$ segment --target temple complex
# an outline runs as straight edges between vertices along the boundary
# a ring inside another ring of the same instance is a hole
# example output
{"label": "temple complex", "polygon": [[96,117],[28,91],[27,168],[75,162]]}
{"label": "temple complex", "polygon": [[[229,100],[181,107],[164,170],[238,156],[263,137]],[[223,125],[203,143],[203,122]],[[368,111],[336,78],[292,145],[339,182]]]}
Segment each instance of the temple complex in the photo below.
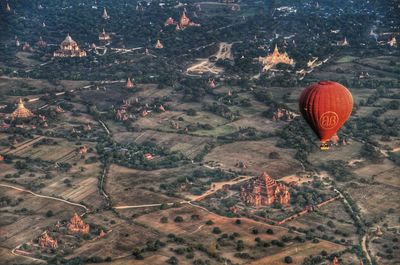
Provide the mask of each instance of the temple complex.
{"label": "temple complex", "polygon": [[85,51],[80,49],[76,42],[76,41],[73,40],[69,34],[68,34],[64,41],[62,41],[60,45],[60,49],[56,50],[54,53],[54,57],[84,57],[86,56],[86,52]]}
{"label": "temple complex", "polygon": [[162,49],[164,47],[162,43],[161,43],[159,39],[158,39],[155,45],[155,48],[158,49]]}
{"label": "temple complex", "polygon": [[289,203],[290,199],[290,194],[288,189],[285,185],[278,183],[273,179],[264,171],[260,176],[252,179],[241,187],[240,193],[240,197],[245,204],[250,205],[254,207],[258,207],[267,205],[271,205],[277,203],[284,205]]}
{"label": "temple complex", "polygon": [[30,110],[25,107],[23,102],[22,99],[20,99],[16,109],[11,115],[12,120],[21,119],[28,119],[34,116],[34,115]]}
{"label": "temple complex", "polygon": [[332,262],[332,265],[340,265],[338,258],[335,256]]}
{"label": "temple complex", "polygon": [[36,46],[40,48],[45,48],[47,45],[47,43],[43,40],[41,36],[40,36],[39,40],[36,42]]}
{"label": "temple complex", "polygon": [[186,12],[183,12],[180,18],[179,23],[179,28],[182,30],[186,28],[187,27],[195,26],[199,26],[201,25],[193,22],[187,17]]}
{"label": "temple complex", "polygon": [[294,63],[293,59],[290,58],[286,52],[282,53],[279,52],[277,45],[276,45],[274,50],[272,54],[268,55],[265,57],[259,57],[259,61],[263,66],[263,71],[267,71],[276,65],[280,63],[292,65],[294,65]]}
{"label": "temple complex", "polygon": [[111,40],[111,38],[109,34],[105,32],[104,27],[103,30],[99,35],[99,40],[102,41],[107,41]]}
{"label": "temple complex", "polygon": [[89,233],[90,228],[89,225],[84,222],[79,215],[75,213],[71,218],[68,224],[67,225],[68,231],[71,233],[80,233],[85,234]]}
{"label": "temple complex", "polygon": [[110,17],[107,12],[106,8],[104,7],[103,11],[102,18],[106,20],[110,19]]}
{"label": "temple complex", "polygon": [[44,231],[40,237],[39,236],[38,243],[41,248],[47,248],[56,249],[58,246],[57,240],[52,238],[48,235],[47,231]]}

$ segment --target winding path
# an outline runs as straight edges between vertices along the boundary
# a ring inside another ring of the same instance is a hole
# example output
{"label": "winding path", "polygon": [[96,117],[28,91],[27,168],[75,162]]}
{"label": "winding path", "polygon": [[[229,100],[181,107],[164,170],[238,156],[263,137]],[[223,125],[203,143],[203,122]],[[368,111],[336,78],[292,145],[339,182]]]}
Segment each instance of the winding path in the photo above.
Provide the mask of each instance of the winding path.
{"label": "winding path", "polygon": [[37,197],[54,200],[59,201],[66,203],[70,205],[76,206],[85,209],[85,213],[89,211],[89,209],[84,205],[78,203],[74,203],[60,198],[50,196],[42,195],[35,193],[29,190],[23,189],[15,186],[4,184],[0,184],[0,186],[9,188],[23,192],[25,192]]}
{"label": "winding path", "polygon": [[[341,191],[335,188],[334,189],[334,190],[340,197],[353,214],[356,218],[359,223],[362,224],[362,221],[360,217],[356,211],[354,211],[351,205],[347,200],[345,196],[343,195]],[[371,259],[367,245],[367,233],[366,231],[362,238],[361,243],[362,249],[370,265],[371,263],[372,265],[372,259]]]}

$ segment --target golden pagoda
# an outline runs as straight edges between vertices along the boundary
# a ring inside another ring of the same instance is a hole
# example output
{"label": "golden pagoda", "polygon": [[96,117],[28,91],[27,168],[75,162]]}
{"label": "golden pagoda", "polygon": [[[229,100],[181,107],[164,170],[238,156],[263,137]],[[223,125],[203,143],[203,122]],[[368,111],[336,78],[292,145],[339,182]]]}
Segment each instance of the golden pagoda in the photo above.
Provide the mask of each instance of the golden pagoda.
{"label": "golden pagoda", "polygon": [[34,115],[30,110],[25,107],[23,102],[22,99],[20,99],[16,110],[11,114],[12,120],[21,119],[27,119],[33,117]]}
{"label": "golden pagoda", "polygon": [[159,39],[158,39],[155,45],[156,50],[157,49],[161,49],[164,48],[163,44],[161,43]]}
{"label": "golden pagoda", "polygon": [[107,12],[106,8],[104,7],[103,11],[102,18],[106,20],[110,19],[110,17]]}
{"label": "golden pagoda", "polygon": [[280,63],[292,65],[294,65],[294,60],[290,58],[286,52],[282,53],[279,52],[277,45],[276,44],[274,50],[272,54],[265,57],[259,57],[259,61],[263,66],[263,71],[267,71],[273,67],[274,66]]}
{"label": "golden pagoda", "polygon": [[104,27],[103,30],[99,35],[99,40],[102,41],[107,41],[111,39],[110,35],[109,34],[105,32]]}
{"label": "golden pagoda", "polygon": [[56,50],[53,55],[55,56],[53,57],[84,57],[86,56],[86,52],[83,50],[81,50],[77,44],[77,42],[73,40],[69,34],[68,34],[63,42],[61,42],[60,47],[60,49]]}

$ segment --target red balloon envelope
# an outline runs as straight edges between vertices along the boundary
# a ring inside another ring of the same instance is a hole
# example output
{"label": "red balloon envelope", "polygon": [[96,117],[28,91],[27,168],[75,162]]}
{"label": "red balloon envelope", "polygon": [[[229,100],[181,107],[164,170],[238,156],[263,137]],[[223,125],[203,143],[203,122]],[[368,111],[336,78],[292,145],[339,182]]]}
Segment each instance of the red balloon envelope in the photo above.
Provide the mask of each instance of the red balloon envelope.
{"label": "red balloon envelope", "polygon": [[323,81],[312,85],[305,89],[302,93],[299,100],[299,105],[300,111],[307,122],[318,136],[321,142],[324,143],[328,141],[345,123],[351,114],[353,106],[353,99],[349,90],[341,84],[330,81]]}

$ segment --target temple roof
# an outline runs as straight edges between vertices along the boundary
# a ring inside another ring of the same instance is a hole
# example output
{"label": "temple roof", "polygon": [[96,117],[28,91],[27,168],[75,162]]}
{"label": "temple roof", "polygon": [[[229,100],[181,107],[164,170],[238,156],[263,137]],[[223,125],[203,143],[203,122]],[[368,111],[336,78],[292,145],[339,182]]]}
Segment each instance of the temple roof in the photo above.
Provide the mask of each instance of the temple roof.
{"label": "temple roof", "polygon": [[74,44],[72,45],[76,44],[76,43],[68,33],[65,39],[62,43],[62,45],[65,45]]}

